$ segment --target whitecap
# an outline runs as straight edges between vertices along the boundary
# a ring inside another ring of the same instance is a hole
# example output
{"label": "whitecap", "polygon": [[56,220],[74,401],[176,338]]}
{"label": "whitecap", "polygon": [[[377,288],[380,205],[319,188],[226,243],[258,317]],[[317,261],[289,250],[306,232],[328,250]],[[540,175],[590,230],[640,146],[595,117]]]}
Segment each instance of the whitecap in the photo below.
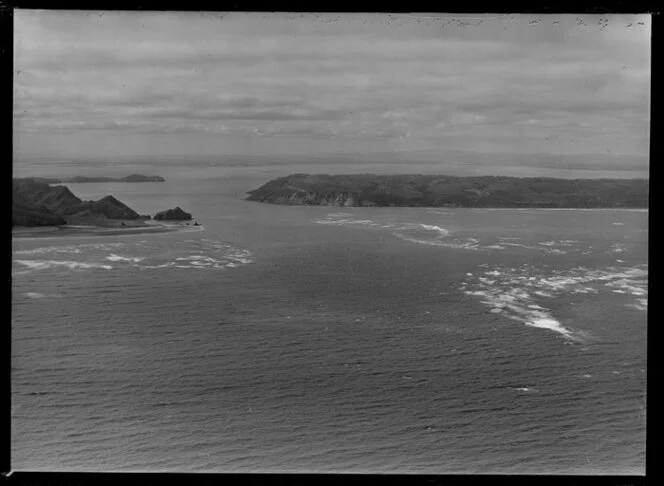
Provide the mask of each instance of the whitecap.
{"label": "whitecap", "polygon": [[144,258],[142,257],[126,257],[114,254],[109,255],[105,258],[110,261],[127,261],[136,263],[144,260]]}
{"label": "whitecap", "polygon": [[393,233],[393,235],[403,240],[415,243],[432,246],[437,246],[449,248],[454,249],[460,249],[476,251],[479,249],[475,243],[470,242],[448,241],[435,239],[433,240],[428,240],[417,238],[411,237],[398,232]]}
{"label": "whitecap", "polygon": [[124,246],[124,243],[86,243],[86,244],[40,247],[35,249],[23,250],[16,250],[12,253],[22,255],[37,255],[53,253],[72,253],[79,254],[84,250],[108,250],[119,247]]}
{"label": "whitecap", "polygon": [[113,268],[112,266],[93,263],[88,263],[72,261],[35,260],[13,260],[16,262],[33,269],[47,269],[55,267],[62,266],[72,269],[89,269],[100,268],[109,270]]}
{"label": "whitecap", "polygon": [[56,298],[63,297],[59,294],[46,294],[35,292],[27,292],[23,295],[25,295],[29,298],[34,299],[52,298]]}
{"label": "whitecap", "polygon": [[552,331],[557,332],[567,337],[571,337],[571,332],[560,324],[556,319],[540,317],[533,320],[526,322],[526,325],[533,327],[551,330]]}
{"label": "whitecap", "polygon": [[44,294],[35,292],[28,292],[24,294],[27,296],[27,297],[35,299],[44,298],[45,296]]}

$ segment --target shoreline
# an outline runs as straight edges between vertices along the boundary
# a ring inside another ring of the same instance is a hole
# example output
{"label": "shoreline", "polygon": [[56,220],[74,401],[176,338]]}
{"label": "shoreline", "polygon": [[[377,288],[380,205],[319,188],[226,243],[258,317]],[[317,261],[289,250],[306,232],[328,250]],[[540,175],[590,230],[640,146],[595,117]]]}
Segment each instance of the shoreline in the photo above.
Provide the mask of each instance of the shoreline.
{"label": "shoreline", "polygon": [[183,223],[172,223],[137,221],[112,220],[110,221],[77,221],[76,224],[57,226],[24,227],[18,226],[12,228],[12,239],[26,238],[24,239],[76,236],[96,236],[119,235],[128,235],[177,232],[184,229],[197,228],[197,231],[201,231],[205,228],[200,225],[196,226]]}

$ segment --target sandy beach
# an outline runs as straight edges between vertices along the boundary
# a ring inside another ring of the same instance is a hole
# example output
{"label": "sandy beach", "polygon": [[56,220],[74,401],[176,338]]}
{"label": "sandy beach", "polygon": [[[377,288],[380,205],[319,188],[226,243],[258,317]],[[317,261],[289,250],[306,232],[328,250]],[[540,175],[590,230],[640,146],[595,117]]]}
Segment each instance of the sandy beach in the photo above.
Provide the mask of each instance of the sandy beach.
{"label": "sandy beach", "polygon": [[34,238],[76,236],[104,236],[130,234],[158,233],[174,232],[184,230],[197,231],[204,230],[203,226],[182,222],[160,222],[149,220],[80,220],[75,223],[61,226],[27,227],[21,227],[17,226],[12,228],[12,238]]}

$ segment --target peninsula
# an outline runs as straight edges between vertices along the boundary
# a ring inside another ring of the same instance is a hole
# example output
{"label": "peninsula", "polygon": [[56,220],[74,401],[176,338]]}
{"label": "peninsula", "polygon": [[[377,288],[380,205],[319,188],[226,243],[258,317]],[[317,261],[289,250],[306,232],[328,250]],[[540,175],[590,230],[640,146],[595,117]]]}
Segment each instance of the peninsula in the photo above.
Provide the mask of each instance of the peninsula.
{"label": "peninsula", "polygon": [[175,220],[171,222],[152,221],[150,215],[141,215],[111,195],[106,196],[96,201],[84,201],[73,194],[67,187],[59,185],[54,186],[29,178],[24,179],[13,179],[12,190],[12,235],[19,237],[31,237],[52,236],[54,232],[59,235],[107,235],[133,233],[156,233],[178,231],[182,226],[177,220],[191,219],[191,215],[178,207],[155,214],[155,220]]}
{"label": "peninsula", "polygon": [[533,177],[523,178],[496,176],[480,176],[462,177],[435,175],[377,175],[373,174],[331,175],[323,174],[313,175],[299,173],[275,179],[254,190],[248,192],[248,200],[275,204],[296,205],[352,206],[402,207],[461,207],[484,208],[648,208],[648,179],[566,179]]}
{"label": "peninsula", "polygon": [[150,217],[142,216],[114,197],[110,195],[96,201],[84,201],[77,197],[66,186],[54,186],[31,179],[14,179],[12,186],[12,226],[55,226],[93,221],[97,223],[108,220],[117,220],[140,221]]}

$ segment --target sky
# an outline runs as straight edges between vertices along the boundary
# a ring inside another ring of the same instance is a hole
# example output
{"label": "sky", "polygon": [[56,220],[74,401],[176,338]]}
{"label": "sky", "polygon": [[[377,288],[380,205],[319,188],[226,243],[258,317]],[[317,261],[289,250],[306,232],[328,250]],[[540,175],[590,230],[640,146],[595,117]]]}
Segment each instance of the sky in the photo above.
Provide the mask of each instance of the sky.
{"label": "sky", "polygon": [[651,21],[648,15],[548,15],[336,14],[55,11],[15,10],[14,61],[14,153],[20,156],[102,157],[155,155],[291,155],[462,150],[488,153],[603,154],[647,156],[649,150]]}

